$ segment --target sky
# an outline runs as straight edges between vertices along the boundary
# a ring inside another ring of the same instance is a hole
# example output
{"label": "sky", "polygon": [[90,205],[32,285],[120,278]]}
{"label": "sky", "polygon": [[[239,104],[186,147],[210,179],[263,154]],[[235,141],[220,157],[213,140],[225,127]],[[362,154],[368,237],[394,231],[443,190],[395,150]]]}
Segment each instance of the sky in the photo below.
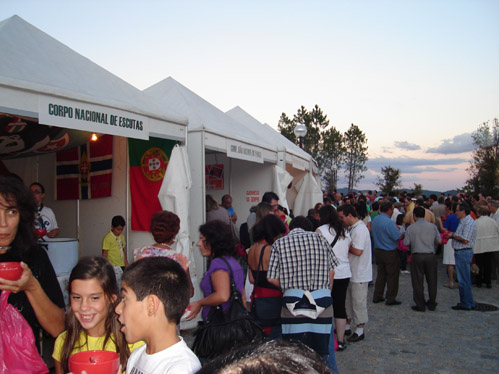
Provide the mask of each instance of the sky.
{"label": "sky", "polygon": [[[471,134],[481,124],[499,117],[499,0],[367,0],[333,1],[255,0],[251,1],[81,0],[66,1],[0,0],[0,20],[17,15],[107,70],[142,90],[170,76],[225,112],[238,105],[258,120],[275,128],[282,113],[292,117],[302,105],[310,111],[316,103],[328,117],[330,125],[345,133],[352,122],[366,134],[368,149],[368,170],[356,188],[377,189],[375,183],[382,167],[391,166],[401,170],[403,188],[412,188],[416,182],[426,189],[444,191],[464,186],[473,147]],[[346,181],[342,178],[338,187],[346,187]]]}

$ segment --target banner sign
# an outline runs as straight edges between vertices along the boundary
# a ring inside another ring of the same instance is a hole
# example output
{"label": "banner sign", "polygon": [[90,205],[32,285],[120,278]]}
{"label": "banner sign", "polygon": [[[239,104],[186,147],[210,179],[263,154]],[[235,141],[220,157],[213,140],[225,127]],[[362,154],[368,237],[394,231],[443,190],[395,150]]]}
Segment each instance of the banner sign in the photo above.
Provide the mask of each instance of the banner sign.
{"label": "banner sign", "polygon": [[224,164],[215,164],[213,165],[205,165],[205,178],[206,178],[205,182],[207,190],[224,190]]}
{"label": "banner sign", "polygon": [[59,98],[42,96],[39,100],[39,124],[52,125],[86,131],[132,138],[147,140],[149,139],[149,125],[147,117],[133,113],[112,108]]}
{"label": "banner sign", "polygon": [[249,145],[239,142],[227,139],[227,156],[230,157],[250,161],[259,163],[263,163],[263,153],[261,148]]}

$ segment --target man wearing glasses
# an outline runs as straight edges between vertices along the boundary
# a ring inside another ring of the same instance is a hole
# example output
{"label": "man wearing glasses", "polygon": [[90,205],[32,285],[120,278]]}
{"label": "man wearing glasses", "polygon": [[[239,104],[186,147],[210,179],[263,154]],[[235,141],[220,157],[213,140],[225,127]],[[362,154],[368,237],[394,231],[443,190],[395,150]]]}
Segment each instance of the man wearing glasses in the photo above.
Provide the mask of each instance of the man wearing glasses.
{"label": "man wearing glasses", "polygon": [[477,234],[477,229],[474,221],[470,214],[470,207],[465,204],[459,204],[456,211],[457,217],[460,221],[455,233],[449,233],[448,238],[453,238],[452,245],[454,252],[457,276],[459,284],[459,288],[460,302],[456,305],[451,309],[468,311],[475,308],[475,304],[472,293],[471,282],[470,266],[473,256],[473,249]]}

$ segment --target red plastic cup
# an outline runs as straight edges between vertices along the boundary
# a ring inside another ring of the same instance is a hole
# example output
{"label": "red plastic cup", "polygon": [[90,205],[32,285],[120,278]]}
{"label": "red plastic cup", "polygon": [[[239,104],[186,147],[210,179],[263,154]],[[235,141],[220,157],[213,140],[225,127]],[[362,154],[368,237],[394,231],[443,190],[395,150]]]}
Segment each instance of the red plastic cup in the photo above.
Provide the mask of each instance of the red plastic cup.
{"label": "red plastic cup", "polygon": [[70,371],[74,374],[79,374],[83,371],[85,371],[89,374],[117,374],[119,369],[120,361],[119,354],[115,352],[99,350],[94,350],[92,351],[87,351],[76,353],[70,356],[68,362]]}
{"label": "red plastic cup", "polygon": [[18,280],[21,276],[23,272],[20,262],[0,262],[0,278],[13,281]]}
{"label": "red plastic cup", "polygon": [[47,230],[45,229],[40,229],[38,228],[34,230],[36,235],[39,239],[43,238],[43,236],[47,234]]}

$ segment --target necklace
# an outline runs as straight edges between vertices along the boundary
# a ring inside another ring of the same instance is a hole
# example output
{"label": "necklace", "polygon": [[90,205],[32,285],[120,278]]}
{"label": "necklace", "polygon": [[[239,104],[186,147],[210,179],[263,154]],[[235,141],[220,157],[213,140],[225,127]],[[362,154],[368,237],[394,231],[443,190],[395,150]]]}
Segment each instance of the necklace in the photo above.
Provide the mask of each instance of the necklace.
{"label": "necklace", "polygon": [[11,249],[11,246],[0,246],[0,250],[4,250],[7,251]]}
{"label": "necklace", "polygon": [[156,244],[168,247],[171,246],[167,243],[158,243]]}

